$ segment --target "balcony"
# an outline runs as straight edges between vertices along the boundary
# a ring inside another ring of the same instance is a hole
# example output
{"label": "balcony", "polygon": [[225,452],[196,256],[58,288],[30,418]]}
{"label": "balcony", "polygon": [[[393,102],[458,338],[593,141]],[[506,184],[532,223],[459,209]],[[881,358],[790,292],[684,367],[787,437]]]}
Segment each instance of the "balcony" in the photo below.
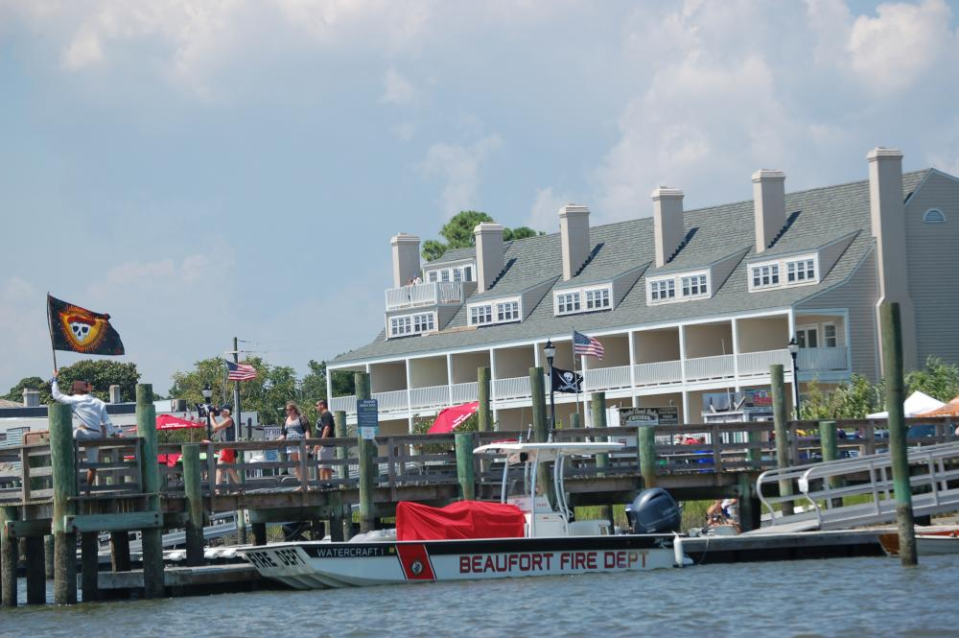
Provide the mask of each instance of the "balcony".
{"label": "balcony", "polygon": [[679,383],[682,381],[682,368],[681,361],[674,361],[657,362],[634,365],[634,372],[635,382],[637,387],[646,387],[664,385]]}
{"label": "balcony", "polygon": [[735,355],[720,355],[715,356],[687,359],[685,363],[685,378],[687,382],[700,382],[733,378],[735,374]]}
{"label": "balcony", "polygon": [[738,369],[740,377],[747,376],[764,376],[769,374],[770,365],[777,364],[783,365],[786,373],[791,373],[791,359],[788,350],[784,349],[776,350],[745,353],[738,355]]}
{"label": "balcony", "polygon": [[390,289],[385,290],[386,311],[390,311],[443,304],[462,304],[464,300],[464,289],[463,282],[433,282]]}
{"label": "balcony", "polygon": [[630,370],[630,366],[620,366],[616,367],[600,368],[585,370],[584,388],[587,392],[594,391],[604,391],[620,389],[627,389],[631,387]]}
{"label": "balcony", "polygon": [[837,347],[813,348],[804,348],[799,350],[797,364],[801,373],[845,371],[849,369],[848,358],[848,348],[844,346]]}

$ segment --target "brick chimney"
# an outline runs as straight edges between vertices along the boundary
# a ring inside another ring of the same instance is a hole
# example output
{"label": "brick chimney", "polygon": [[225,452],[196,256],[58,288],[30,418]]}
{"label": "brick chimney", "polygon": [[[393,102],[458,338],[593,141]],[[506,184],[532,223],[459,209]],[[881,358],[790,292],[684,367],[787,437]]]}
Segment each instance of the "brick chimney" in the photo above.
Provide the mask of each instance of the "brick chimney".
{"label": "brick chimney", "polygon": [[23,403],[24,407],[38,407],[40,404],[40,395],[39,391],[30,389],[23,389]]}
{"label": "brick chimney", "polygon": [[397,288],[407,285],[410,279],[414,278],[420,273],[420,240],[418,236],[400,233],[391,238],[393,273],[393,285]]}
{"label": "brick chimney", "polygon": [[903,348],[903,361],[905,370],[916,369],[918,362],[915,310],[909,293],[908,279],[904,195],[902,184],[902,163],[903,153],[899,150],[877,147],[868,153],[871,232],[876,241],[876,257],[879,280],[879,297],[876,308],[878,326],[882,326],[879,305],[885,302],[898,302],[900,306]]}
{"label": "brick chimney", "polygon": [[504,268],[504,261],[503,226],[495,223],[488,223],[484,222],[477,225],[474,230],[477,266],[477,293],[488,291]]}
{"label": "brick chimney", "polygon": [[574,277],[586,261],[591,251],[589,216],[589,207],[570,204],[559,209],[562,249],[563,271],[563,280],[567,281]]}
{"label": "brick chimney", "polygon": [[684,194],[682,190],[661,186],[652,192],[655,241],[655,247],[656,267],[661,267],[665,265],[681,245],[685,237],[685,233],[683,217],[683,202]]}
{"label": "brick chimney", "polygon": [[766,250],[785,226],[786,222],[785,193],[784,187],[785,175],[782,171],[766,169],[761,169],[752,175],[754,199],[754,211],[756,246],[756,252],[761,253]]}

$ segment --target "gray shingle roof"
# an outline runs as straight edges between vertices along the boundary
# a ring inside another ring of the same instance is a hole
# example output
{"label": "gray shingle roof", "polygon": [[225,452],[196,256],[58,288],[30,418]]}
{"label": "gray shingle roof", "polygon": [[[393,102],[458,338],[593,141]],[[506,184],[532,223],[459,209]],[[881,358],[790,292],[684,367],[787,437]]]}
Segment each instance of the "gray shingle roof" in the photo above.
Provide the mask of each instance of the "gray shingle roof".
{"label": "gray shingle roof", "polygon": [[[382,332],[370,343],[335,359],[335,365],[377,358],[482,346],[568,334],[574,329],[586,332],[678,321],[693,318],[788,307],[844,280],[862,260],[871,246],[868,180],[786,194],[787,213],[798,213],[775,244],[763,256],[814,249],[862,229],[833,268],[818,285],[748,293],[746,263],[755,256],[752,200],[684,212],[688,242],[663,269],[649,268],[616,309],[610,311],[561,317],[553,316],[552,292],[548,293],[524,322],[387,340]],[[592,261],[574,279],[581,284],[601,281],[654,260],[653,225],[651,217],[593,227],[590,238],[594,247],[602,244]],[[647,307],[644,278],[667,272],[703,267],[741,251],[746,253],[724,285],[709,299]],[[560,235],[552,234],[511,242],[506,246],[505,262],[513,261],[498,282],[484,297],[514,294],[562,273]],[[912,193],[929,170],[906,173],[903,179],[904,194]],[[465,303],[447,328],[467,327]],[[457,260],[470,253],[474,249],[457,249]],[[568,283],[559,279],[553,289]]]}

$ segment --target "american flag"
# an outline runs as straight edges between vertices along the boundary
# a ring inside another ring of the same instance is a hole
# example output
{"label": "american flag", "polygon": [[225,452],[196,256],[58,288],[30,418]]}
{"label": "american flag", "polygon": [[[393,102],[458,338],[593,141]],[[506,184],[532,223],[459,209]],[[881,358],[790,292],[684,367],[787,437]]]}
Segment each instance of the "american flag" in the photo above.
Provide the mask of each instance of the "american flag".
{"label": "american flag", "polygon": [[603,345],[596,339],[573,330],[573,349],[574,355],[579,355],[594,356],[601,360],[603,359],[604,351]]}
{"label": "american flag", "polygon": [[228,369],[228,380],[233,381],[243,381],[255,379],[257,375],[256,369],[252,366],[247,364],[237,363],[228,360],[224,360]]}

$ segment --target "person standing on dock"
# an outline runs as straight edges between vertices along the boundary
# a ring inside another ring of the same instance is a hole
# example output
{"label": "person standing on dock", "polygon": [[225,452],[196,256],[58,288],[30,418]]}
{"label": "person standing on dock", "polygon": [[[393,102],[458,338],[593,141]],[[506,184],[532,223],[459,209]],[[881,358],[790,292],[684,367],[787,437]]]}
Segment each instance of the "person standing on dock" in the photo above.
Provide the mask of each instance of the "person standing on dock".
{"label": "person standing on dock", "polygon": [[[60,403],[69,405],[75,418],[74,438],[79,441],[98,440],[109,436],[118,437],[122,436],[121,430],[113,424],[109,417],[105,402],[92,395],[93,387],[89,382],[80,380],[74,381],[71,387],[71,395],[65,395],[60,392],[58,385],[59,370],[54,370],[51,386],[53,399]],[[98,462],[99,456],[97,447],[86,447],[87,463],[94,464]],[[89,468],[86,475],[88,492],[91,488],[96,476],[96,468]]]}
{"label": "person standing on dock", "polygon": [[[218,487],[221,483],[221,479],[224,473],[227,475],[227,484],[228,486],[231,478],[235,485],[240,485],[240,479],[237,471],[233,466],[236,461],[236,450],[227,448],[220,450],[216,474],[216,483]],[[224,406],[219,409],[220,416],[224,417],[222,421],[216,422],[213,428],[214,433],[222,433],[223,440],[228,442],[235,439],[235,432],[231,431],[234,426],[234,421],[231,415],[231,411],[228,407]],[[225,469],[221,469],[221,466],[231,466]],[[234,436],[230,437],[231,432]]]}
{"label": "person standing on dock", "polygon": [[[310,437],[310,426],[308,421],[302,414],[297,404],[291,401],[286,404],[286,409],[287,417],[282,428],[282,433],[280,438],[289,441],[299,441]],[[299,462],[300,458],[300,446],[289,446],[287,450],[290,460],[294,464],[294,472],[298,480],[302,484],[303,479],[301,469]]]}
{"label": "person standing on dock", "polygon": [[[315,406],[319,416],[314,429],[320,439],[333,438],[335,435],[335,428],[333,415],[329,409],[326,400],[320,399]],[[332,469],[329,463],[334,457],[334,447],[321,444],[314,447],[314,455],[320,460],[319,471],[319,481],[330,481],[332,478]]]}

